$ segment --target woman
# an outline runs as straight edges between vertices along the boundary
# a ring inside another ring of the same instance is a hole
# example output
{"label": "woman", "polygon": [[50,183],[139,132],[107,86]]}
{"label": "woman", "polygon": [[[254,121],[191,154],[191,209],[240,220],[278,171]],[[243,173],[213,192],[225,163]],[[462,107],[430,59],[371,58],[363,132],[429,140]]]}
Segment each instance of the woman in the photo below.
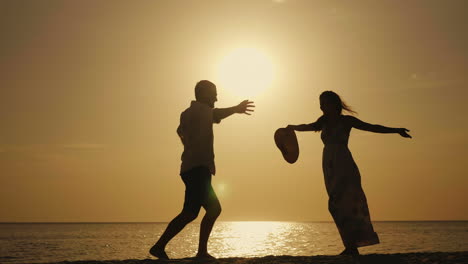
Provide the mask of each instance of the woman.
{"label": "woman", "polygon": [[345,248],[341,255],[359,255],[358,247],[379,244],[379,239],[373,228],[370,217],[366,198],[361,186],[360,174],[347,145],[351,128],[356,128],[362,130],[378,133],[399,133],[402,137],[411,138],[406,128],[392,128],[379,125],[374,125],[366,123],[353,116],[341,114],[343,110],[351,113],[355,113],[351,108],[342,101],[338,94],[331,91],[325,91],[320,96],[320,107],[324,114],[314,123],[299,125],[288,125],[288,128],[297,131],[321,131],[321,138],[324,144],[322,165],[325,181],[326,189],[329,196],[329,210],[337,226]]}

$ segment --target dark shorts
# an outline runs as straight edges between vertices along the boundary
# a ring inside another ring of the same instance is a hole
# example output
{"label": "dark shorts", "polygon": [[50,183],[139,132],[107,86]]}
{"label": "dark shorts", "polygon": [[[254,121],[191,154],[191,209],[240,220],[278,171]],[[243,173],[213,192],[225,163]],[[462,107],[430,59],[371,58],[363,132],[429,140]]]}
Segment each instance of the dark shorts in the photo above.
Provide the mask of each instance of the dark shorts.
{"label": "dark shorts", "polygon": [[202,206],[208,211],[209,209],[215,207],[220,206],[218,199],[213,189],[211,184],[211,180],[212,176],[210,170],[206,167],[197,167],[188,171],[181,173],[181,177],[186,187],[183,211],[193,213],[197,216]]}

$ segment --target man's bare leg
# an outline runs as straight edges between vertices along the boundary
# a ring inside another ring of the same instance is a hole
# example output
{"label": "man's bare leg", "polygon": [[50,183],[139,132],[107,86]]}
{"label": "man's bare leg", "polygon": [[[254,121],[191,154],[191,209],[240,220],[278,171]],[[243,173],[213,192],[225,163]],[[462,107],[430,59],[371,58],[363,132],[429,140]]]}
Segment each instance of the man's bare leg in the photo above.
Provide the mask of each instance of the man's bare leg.
{"label": "man's bare leg", "polygon": [[174,237],[189,223],[194,220],[198,216],[191,213],[182,211],[179,215],[174,218],[168,225],[166,229],[160,238],[156,243],[150,250],[150,254],[160,259],[169,259],[169,258],[165,251],[165,248],[169,241]]}
{"label": "man's bare leg", "polygon": [[215,195],[209,206],[205,208],[207,211],[201,222],[200,231],[199,245],[198,252],[196,258],[204,258],[213,259],[215,258],[208,253],[207,246],[208,240],[215,222],[221,212],[221,207],[219,201]]}

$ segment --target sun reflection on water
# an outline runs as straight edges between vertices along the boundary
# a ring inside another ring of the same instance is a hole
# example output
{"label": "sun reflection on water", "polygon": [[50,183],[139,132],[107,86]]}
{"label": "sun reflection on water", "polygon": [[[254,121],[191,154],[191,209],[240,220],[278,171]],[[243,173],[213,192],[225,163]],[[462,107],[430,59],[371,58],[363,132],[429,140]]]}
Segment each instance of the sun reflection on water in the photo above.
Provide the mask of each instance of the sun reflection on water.
{"label": "sun reflection on water", "polygon": [[223,240],[225,250],[231,254],[238,255],[256,255],[260,250],[264,251],[271,235],[281,233],[281,229],[288,228],[288,226],[283,223],[277,222],[234,222],[224,228],[225,234]]}
{"label": "sun reflection on water", "polygon": [[[295,250],[286,244],[291,233],[301,233],[300,226],[285,222],[248,222],[233,222],[221,226],[223,234],[222,237],[213,236],[216,246],[214,247],[222,248],[219,253],[228,256],[250,256],[273,255],[278,255],[278,248],[284,248],[288,247],[288,253]],[[308,241],[302,241],[306,243]]]}

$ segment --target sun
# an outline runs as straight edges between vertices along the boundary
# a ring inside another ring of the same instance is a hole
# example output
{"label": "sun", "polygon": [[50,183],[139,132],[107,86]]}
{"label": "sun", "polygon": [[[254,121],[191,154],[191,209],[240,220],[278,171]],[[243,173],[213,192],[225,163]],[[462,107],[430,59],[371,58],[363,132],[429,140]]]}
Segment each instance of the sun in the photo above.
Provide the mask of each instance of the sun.
{"label": "sun", "polygon": [[238,48],[228,53],[225,57],[222,58],[217,68],[218,72],[218,80],[219,84],[217,86],[239,97],[251,98],[260,94],[272,85],[274,74],[273,64],[270,58],[266,54],[259,50],[254,48]]}

